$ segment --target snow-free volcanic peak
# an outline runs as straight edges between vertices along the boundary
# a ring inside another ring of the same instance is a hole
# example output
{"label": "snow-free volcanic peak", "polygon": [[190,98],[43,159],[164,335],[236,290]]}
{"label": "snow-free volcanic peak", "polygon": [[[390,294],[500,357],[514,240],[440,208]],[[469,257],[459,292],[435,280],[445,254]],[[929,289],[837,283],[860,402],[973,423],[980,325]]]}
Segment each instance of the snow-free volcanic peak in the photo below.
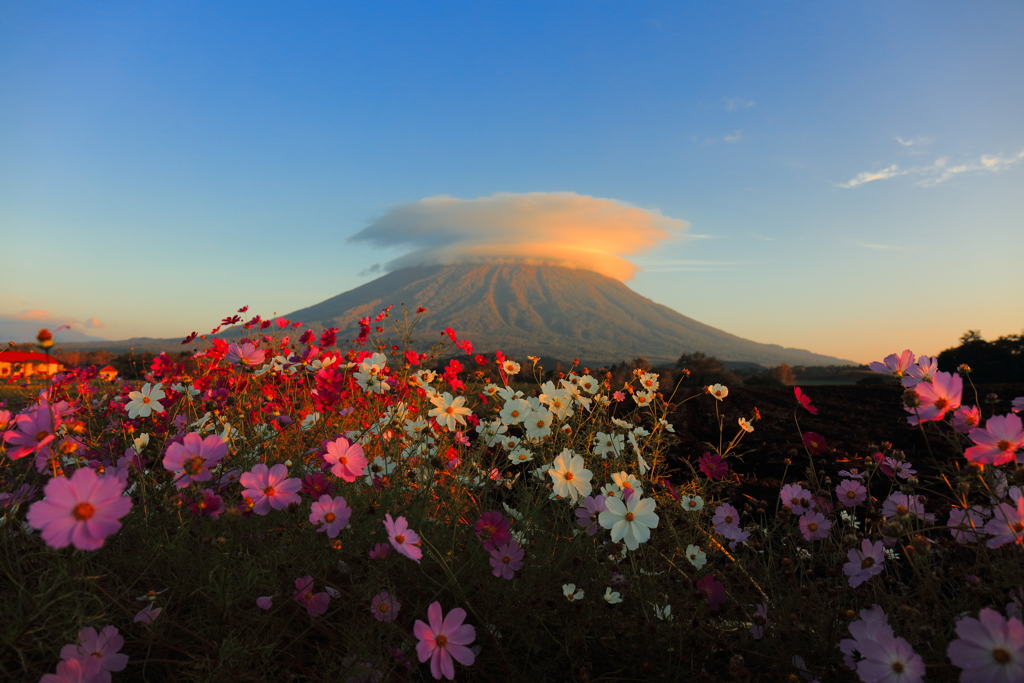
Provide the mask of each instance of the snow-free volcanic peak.
{"label": "snow-free volcanic peak", "polygon": [[413,335],[424,347],[437,340],[439,332],[449,326],[483,353],[498,350],[520,358],[530,355],[613,363],[642,356],[652,362],[674,362],[682,353],[700,351],[726,360],[755,362],[765,365],[837,365],[851,362],[806,351],[750,341],[701,323],[636,293],[618,280],[596,272],[553,265],[495,263],[421,266],[398,269],[368,283],[310,307],[290,313],[285,317],[319,327],[340,327],[340,338],[356,338],[359,318],[373,316],[389,305],[404,304],[411,314],[419,306],[428,309]]}

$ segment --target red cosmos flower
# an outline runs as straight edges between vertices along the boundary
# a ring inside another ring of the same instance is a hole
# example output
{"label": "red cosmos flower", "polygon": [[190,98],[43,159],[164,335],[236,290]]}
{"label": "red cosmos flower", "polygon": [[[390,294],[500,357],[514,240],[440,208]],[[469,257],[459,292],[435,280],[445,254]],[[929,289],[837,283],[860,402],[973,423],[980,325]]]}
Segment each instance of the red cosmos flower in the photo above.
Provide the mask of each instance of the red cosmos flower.
{"label": "red cosmos flower", "polygon": [[794,387],[794,395],[801,405],[810,413],[816,415],[818,414],[818,409],[814,406],[812,404],[808,396],[804,395],[799,387]]}
{"label": "red cosmos flower", "polygon": [[718,454],[704,453],[699,459],[699,468],[708,478],[714,481],[724,478],[728,472],[728,467],[723,460],[722,456]]}
{"label": "red cosmos flower", "polygon": [[827,451],[827,442],[821,435],[813,432],[807,432],[803,434],[803,443],[810,452],[815,455],[821,455]]}

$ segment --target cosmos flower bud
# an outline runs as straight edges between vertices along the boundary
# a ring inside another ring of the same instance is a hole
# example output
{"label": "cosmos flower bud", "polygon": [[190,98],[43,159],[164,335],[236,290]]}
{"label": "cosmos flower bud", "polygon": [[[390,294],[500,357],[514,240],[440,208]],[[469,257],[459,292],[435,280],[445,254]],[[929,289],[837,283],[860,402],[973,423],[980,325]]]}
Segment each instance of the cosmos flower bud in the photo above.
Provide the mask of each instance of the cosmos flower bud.
{"label": "cosmos flower bud", "polygon": [[918,408],[922,404],[919,394],[914,389],[909,389],[903,393],[903,403],[908,408]]}
{"label": "cosmos flower bud", "polygon": [[49,349],[54,345],[53,336],[47,329],[40,329],[37,335],[37,342],[40,347],[44,349]]}

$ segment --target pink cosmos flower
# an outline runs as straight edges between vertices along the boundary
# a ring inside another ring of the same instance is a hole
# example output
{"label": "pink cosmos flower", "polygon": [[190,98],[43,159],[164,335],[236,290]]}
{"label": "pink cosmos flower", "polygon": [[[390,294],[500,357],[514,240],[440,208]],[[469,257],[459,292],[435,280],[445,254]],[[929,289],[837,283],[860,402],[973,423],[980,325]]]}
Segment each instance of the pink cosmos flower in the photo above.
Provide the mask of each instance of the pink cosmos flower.
{"label": "pink cosmos flower", "polygon": [[880,466],[880,471],[891,479],[898,477],[905,480],[918,472],[907,462],[902,460],[898,460],[892,457],[886,456]]}
{"label": "pink cosmos flower", "polygon": [[854,507],[864,502],[867,496],[867,490],[861,483],[854,479],[844,479],[836,489],[836,495],[840,503],[846,507]]}
{"label": "pink cosmos flower", "polygon": [[296,590],[294,596],[295,600],[304,606],[310,616],[318,616],[323,615],[327,611],[330,600],[330,595],[326,592],[313,593],[313,588],[314,582],[312,576],[305,576],[295,580]]}
{"label": "pink cosmos flower", "polygon": [[712,522],[716,531],[724,536],[728,538],[734,538],[740,531],[739,523],[740,517],[738,512],[735,507],[730,504],[725,503],[718,506],[715,511]]}
{"label": "pink cosmos flower", "polygon": [[844,663],[851,669],[856,669],[858,662],[862,660],[865,652],[874,648],[879,640],[894,637],[893,630],[889,624],[887,615],[879,605],[875,604],[870,608],[860,610],[860,619],[849,624],[849,631],[853,638],[840,640],[839,646],[844,655]]}
{"label": "pink cosmos flower", "polygon": [[507,543],[511,540],[510,521],[506,519],[499,513],[495,511],[490,511],[482,514],[473,527],[477,537],[483,544],[485,549],[490,552],[497,546]]}
{"label": "pink cosmos flower", "polygon": [[70,544],[81,550],[95,550],[102,546],[106,537],[116,533],[121,527],[120,519],[133,508],[130,499],[123,496],[126,484],[116,476],[98,476],[91,468],[79,468],[70,478],[56,477],[47,482],[44,491],[44,499],[31,505],[27,515],[28,525],[40,530],[43,539],[50,547],[63,548]]}
{"label": "pink cosmos flower", "polygon": [[728,472],[728,467],[724,462],[722,456],[717,453],[713,454],[706,452],[699,459],[699,469],[710,479],[714,481],[724,478]]}
{"label": "pink cosmos flower", "polygon": [[802,391],[799,387],[794,387],[794,395],[802,407],[812,414],[817,415],[818,413],[818,409],[812,405],[811,401]]}
{"label": "pink cosmos flower", "polygon": [[368,553],[370,559],[379,560],[384,560],[389,556],[392,550],[392,546],[387,543],[378,543]]}
{"label": "pink cosmos flower", "polygon": [[964,455],[968,461],[999,466],[1012,460],[1017,450],[1024,447],[1024,425],[1018,415],[1011,413],[1003,416],[993,416],[986,421],[984,429],[972,429],[968,435],[976,445],[967,449]]}
{"label": "pink cosmos flower", "polygon": [[124,644],[124,640],[115,626],[107,626],[98,633],[94,627],[86,627],[79,632],[78,643],[66,645],[61,649],[60,655],[62,659],[69,660],[80,658],[88,658],[97,660],[100,665],[100,670],[91,680],[108,683],[111,679],[110,672],[122,671],[127,665],[129,659],[127,655],[119,653]]}
{"label": "pink cosmos flower", "polygon": [[371,611],[376,619],[383,622],[390,623],[395,619],[402,605],[391,595],[386,591],[374,596],[371,602]]}
{"label": "pink cosmos flower", "polygon": [[864,538],[859,550],[855,548],[848,550],[848,561],[844,566],[844,573],[849,577],[848,582],[851,587],[856,587],[883,571],[884,555],[884,544],[880,541],[874,543]]}
{"label": "pink cosmos flower", "polygon": [[824,437],[814,432],[804,432],[802,439],[803,443],[807,450],[814,455],[823,455],[828,449],[827,443]]}
{"label": "pink cosmos flower", "polygon": [[904,407],[908,412],[912,413],[908,418],[909,424],[916,425],[920,422],[943,420],[948,411],[954,411],[961,406],[962,390],[962,379],[959,375],[942,372],[935,372],[931,383],[920,383],[914,389],[921,404],[916,407]]}
{"label": "pink cosmos flower", "polygon": [[41,405],[32,406],[18,414],[14,419],[13,428],[3,433],[3,440],[15,447],[8,451],[7,455],[12,459],[19,459],[36,452],[48,459],[50,451],[50,444],[56,437],[54,432],[60,425],[60,415],[55,411],[51,412],[49,404],[44,401]]}
{"label": "pink cosmos flower", "polygon": [[909,515],[928,521],[934,520],[934,515],[926,512],[924,506],[924,500],[922,496],[911,496],[895,490],[884,502],[881,511],[884,518],[888,519],[894,516],[905,517]]}
{"label": "pink cosmos flower", "polygon": [[716,580],[712,574],[707,574],[696,582],[696,587],[699,592],[704,593],[711,609],[716,611],[726,602],[726,598],[723,584]]}
{"label": "pink cosmos flower", "polygon": [[925,670],[923,660],[904,638],[882,637],[875,641],[874,646],[863,651],[864,658],[857,665],[857,672],[862,681],[870,681],[874,683],[922,683]]}
{"label": "pink cosmos flower", "polygon": [[265,464],[260,463],[254,466],[250,472],[242,474],[238,481],[244,488],[242,493],[245,498],[252,501],[251,506],[254,512],[259,515],[267,515],[271,509],[280,510],[294,503],[298,503],[302,500],[296,492],[301,488],[301,480],[294,478],[287,478],[287,467],[283,464],[277,464],[268,469]]}
{"label": "pink cosmos flower", "polygon": [[341,530],[347,526],[352,512],[343,497],[339,496],[334,498],[326,494],[321,496],[318,502],[313,503],[309,517],[309,521],[314,524],[321,525],[317,532],[326,532],[327,536],[331,538],[337,537]]}
{"label": "pink cosmos flower", "polygon": [[771,622],[768,616],[768,611],[766,603],[759,603],[755,613],[752,617],[752,624],[750,628],[751,633],[754,638],[759,640],[763,637],[767,624]]}
{"label": "pink cosmos flower", "polygon": [[[92,683],[100,679],[102,669],[100,663],[92,657],[83,657],[63,660],[56,666],[56,674],[44,674],[38,683]],[[111,680],[108,672],[105,681]]]}
{"label": "pink cosmos flower", "polygon": [[882,363],[876,361],[869,364],[869,368],[876,372],[886,374],[892,374],[898,378],[902,378],[908,368],[915,362],[915,356],[909,349],[903,351],[899,356],[892,354],[886,357]]}
{"label": "pink cosmos flower", "polygon": [[227,446],[219,436],[211,435],[204,438],[199,433],[188,433],[181,443],[172,443],[167,449],[163,462],[164,468],[175,473],[175,485],[183,489],[194,481],[209,481],[212,477],[209,468],[216,466],[227,453]]}
{"label": "pink cosmos flower", "polygon": [[405,518],[400,516],[397,520],[393,520],[390,513],[386,513],[384,523],[392,547],[400,553],[419,563],[422,557],[422,550],[418,545],[420,540],[416,532],[410,529]]}
{"label": "pink cosmos flower", "polygon": [[261,596],[256,599],[256,603],[259,608],[263,610],[270,610],[273,605],[273,596]]}
{"label": "pink cosmos flower", "polygon": [[339,437],[333,441],[325,441],[323,458],[328,463],[332,464],[331,470],[334,475],[350,483],[364,475],[368,461],[364,454],[362,446],[358,444],[354,444],[344,437]]}
{"label": "pink cosmos flower", "polygon": [[959,638],[949,644],[947,652],[953,664],[963,669],[960,679],[961,683],[1008,683],[1024,681],[1024,623],[1013,617],[1007,619],[994,610],[986,608],[979,611],[979,618],[966,617],[957,621],[956,632]]}
{"label": "pink cosmos flower", "polygon": [[581,506],[575,512],[577,519],[577,524],[582,527],[586,527],[587,534],[591,536],[595,535],[601,527],[599,521],[599,515],[607,509],[605,502],[605,496],[600,495],[596,496],[588,496],[583,498]]}
{"label": "pink cosmos flower", "polygon": [[802,515],[811,509],[813,495],[810,492],[798,484],[789,484],[782,487],[780,494],[781,501],[785,507],[789,507],[794,514]]}
{"label": "pink cosmos flower", "polygon": [[418,620],[414,623],[414,634],[419,640],[416,647],[417,654],[420,662],[430,661],[431,673],[436,680],[443,676],[450,680],[454,680],[454,670],[453,659],[468,667],[475,662],[475,655],[468,646],[475,640],[475,628],[471,625],[464,624],[466,613],[462,608],[453,608],[445,618],[440,603],[435,601],[428,608],[428,624]]}
{"label": "pink cosmos flower", "polygon": [[491,552],[491,557],[489,562],[493,568],[493,572],[494,576],[510,580],[514,577],[515,572],[524,567],[523,559],[525,552],[516,541],[513,540],[503,545],[495,548]]}
{"label": "pink cosmos flower", "polygon": [[937,369],[937,358],[922,355],[918,358],[916,363],[908,367],[905,374],[901,380],[902,385],[907,388],[912,388],[923,382],[928,382],[932,381],[933,376]]}
{"label": "pink cosmos flower", "polygon": [[954,412],[953,428],[960,433],[968,434],[971,430],[979,427],[981,423],[981,416],[980,409],[976,406],[962,406]]}
{"label": "pink cosmos flower", "polygon": [[1016,506],[1008,503],[1002,503],[993,510],[993,517],[985,526],[984,531],[993,537],[988,540],[986,544],[989,548],[996,548],[1009,543],[1024,544],[1024,496],[1020,496],[1016,502]]}
{"label": "pink cosmos flower", "polygon": [[947,525],[954,540],[960,544],[972,544],[980,540],[984,532],[983,528],[987,519],[987,514],[981,507],[973,506],[967,509],[957,508],[951,508]]}
{"label": "pink cosmos flower", "polygon": [[1011,405],[1011,410],[1015,413],[1019,412],[1024,411],[1024,396],[1018,397],[1012,400]]}
{"label": "pink cosmos flower", "polygon": [[810,511],[800,517],[799,525],[804,538],[808,541],[814,541],[823,539],[827,537],[832,526],[832,522],[826,518],[823,514],[815,511]]}
{"label": "pink cosmos flower", "polygon": [[228,363],[238,364],[244,367],[254,367],[263,363],[266,355],[266,351],[257,348],[254,344],[247,342],[240,345],[235,343],[230,344],[225,359]]}
{"label": "pink cosmos flower", "polygon": [[143,623],[145,626],[151,624],[159,615],[162,611],[162,608],[158,608],[151,602],[145,606],[142,610],[137,613],[133,619],[133,623]]}

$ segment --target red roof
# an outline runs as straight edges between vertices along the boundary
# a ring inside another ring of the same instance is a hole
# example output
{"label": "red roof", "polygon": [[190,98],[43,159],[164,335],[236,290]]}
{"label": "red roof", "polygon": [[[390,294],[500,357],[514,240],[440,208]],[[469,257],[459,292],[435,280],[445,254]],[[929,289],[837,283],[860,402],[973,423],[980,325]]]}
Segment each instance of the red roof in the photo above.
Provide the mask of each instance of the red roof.
{"label": "red roof", "polygon": [[12,362],[23,363],[27,362],[42,363],[55,363],[62,365],[64,364],[52,356],[47,356],[46,354],[35,352],[22,352],[0,351],[0,362]]}

